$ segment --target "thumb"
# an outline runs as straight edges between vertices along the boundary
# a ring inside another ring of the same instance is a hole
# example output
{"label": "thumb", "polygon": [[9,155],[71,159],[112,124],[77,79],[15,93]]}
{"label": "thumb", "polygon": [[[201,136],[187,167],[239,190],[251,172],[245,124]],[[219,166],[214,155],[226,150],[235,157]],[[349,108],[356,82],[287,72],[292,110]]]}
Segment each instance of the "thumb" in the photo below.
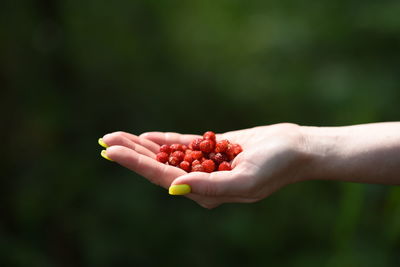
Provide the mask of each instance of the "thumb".
{"label": "thumb", "polygon": [[192,193],[205,196],[216,197],[232,195],[236,193],[240,192],[242,187],[238,181],[236,173],[233,171],[220,171],[211,173],[199,172],[194,172],[183,175],[174,180],[169,188],[169,193],[172,195],[182,195]]}

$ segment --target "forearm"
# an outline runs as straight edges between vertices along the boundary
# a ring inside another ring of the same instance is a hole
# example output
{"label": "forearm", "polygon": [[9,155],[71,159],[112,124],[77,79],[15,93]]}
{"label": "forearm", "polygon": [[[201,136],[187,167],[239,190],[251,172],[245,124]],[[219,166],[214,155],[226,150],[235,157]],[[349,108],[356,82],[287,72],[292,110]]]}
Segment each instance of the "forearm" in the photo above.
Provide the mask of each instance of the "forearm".
{"label": "forearm", "polygon": [[313,179],[336,180],[369,183],[400,185],[400,122],[391,122],[338,127],[303,127],[305,139],[305,144],[313,159],[307,174],[309,179]]}

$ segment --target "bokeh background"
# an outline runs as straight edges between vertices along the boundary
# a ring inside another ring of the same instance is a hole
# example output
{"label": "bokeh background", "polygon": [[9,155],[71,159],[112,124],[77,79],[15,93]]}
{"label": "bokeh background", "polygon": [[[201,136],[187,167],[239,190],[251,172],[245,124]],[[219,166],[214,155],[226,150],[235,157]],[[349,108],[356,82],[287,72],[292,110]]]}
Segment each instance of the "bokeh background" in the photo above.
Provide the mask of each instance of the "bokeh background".
{"label": "bokeh background", "polygon": [[400,114],[400,2],[396,0],[279,1],[195,0],[191,1],[139,0],[94,1],[6,0],[0,9],[0,68],[2,139],[0,194],[0,266],[9,266],[286,266],[400,266],[400,187],[315,181],[291,185],[256,204],[227,204],[213,210],[207,210],[184,198],[169,196],[166,190],[155,186],[136,174],[101,158],[97,139],[107,133],[122,130],[137,134],[152,130],[200,133],[210,129],[220,132],[282,122],[292,122],[304,125],[333,126],[383,121],[399,121]]}

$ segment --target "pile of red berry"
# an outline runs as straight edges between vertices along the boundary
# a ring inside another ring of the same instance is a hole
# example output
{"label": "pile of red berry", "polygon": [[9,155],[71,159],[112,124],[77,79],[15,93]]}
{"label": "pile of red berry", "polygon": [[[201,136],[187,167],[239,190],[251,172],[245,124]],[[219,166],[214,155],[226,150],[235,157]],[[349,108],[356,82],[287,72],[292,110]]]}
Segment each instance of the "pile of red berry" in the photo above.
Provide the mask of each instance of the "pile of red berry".
{"label": "pile of red berry", "polygon": [[231,143],[227,140],[216,141],[216,137],[215,133],[211,131],[204,132],[203,138],[195,138],[188,146],[183,144],[162,145],[160,148],[160,152],[156,155],[156,158],[159,162],[178,167],[188,172],[192,172],[197,171],[202,172],[227,171],[232,169],[230,163],[242,150],[241,145]]}

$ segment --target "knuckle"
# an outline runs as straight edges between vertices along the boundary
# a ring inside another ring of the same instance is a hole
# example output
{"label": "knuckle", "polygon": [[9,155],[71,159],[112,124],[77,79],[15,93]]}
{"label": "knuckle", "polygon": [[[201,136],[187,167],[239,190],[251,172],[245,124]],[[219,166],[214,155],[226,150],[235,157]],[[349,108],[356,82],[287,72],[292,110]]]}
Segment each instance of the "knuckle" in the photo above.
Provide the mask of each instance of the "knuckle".
{"label": "knuckle", "polygon": [[210,181],[206,183],[204,187],[204,195],[206,196],[215,197],[219,195],[216,184],[212,181]]}
{"label": "knuckle", "polygon": [[173,139],[174,141],[174,137],[175,133],[171,132],[166,132],[165,135],[165,140],[168,142],[172,142]]}

